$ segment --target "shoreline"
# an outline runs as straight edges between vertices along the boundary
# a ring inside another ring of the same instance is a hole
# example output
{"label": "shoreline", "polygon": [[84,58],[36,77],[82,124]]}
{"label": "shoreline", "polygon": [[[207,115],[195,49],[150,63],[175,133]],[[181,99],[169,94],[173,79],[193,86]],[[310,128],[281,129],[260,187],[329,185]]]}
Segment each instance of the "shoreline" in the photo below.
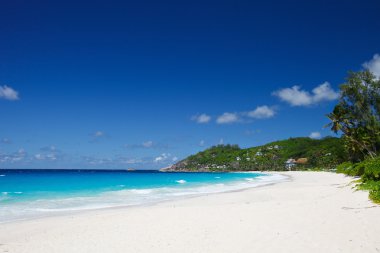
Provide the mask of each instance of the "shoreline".
{"label": "shoreline", "polygon": [[24,222],[36,220],[42,220],[46,218],[62,217],[66,216],[77,215],[84,215],[90,212],[98,212],[110,210],[128,209],[132,208],[147,207],[157,205],[168,202],[177,201],[206,196],[217,194],[222,194],[232,192],[238,192],[261,187],[269,186],[280,183],[289,181],[293,180],[291,176],[282,174],[280,172],[266,171],[246,171],[242,172],[229,172],[232,173],[248,173],[246,174],[254,173],[265,174],[273,176],[279,175],[285,177],[279,180],[275,180],[271,182],[265,183],[259,181],[257,185],[253,185],[245,188],[237,189],[229,189],[224,191],[216,192],[201,193],[192,195],[186,195],[180,196],[170,199],[164,199],[155,201],[129,205],[125,204],[124,205],[104,207],[83,209],[58,211],[53,211],[31,217],[17,219],[5,221],[0,221],[0,225],[6,224],[10,224],[20,222]]}
{"label": "shoreline", "polygon": [[171,200],[144,206],[120,207],[85,211],[78,213],[2,224],[0,228],[0,252],[40,252],[44,253],[67,252],[179,252],[220,252],[322,252],[379,252],[380,248],[380,219],[380,206],[369,201],[367,192],[353,190],[349,184],[355,179],[339,174],[324,172],[284,172],[285,176],[290,176],[287,181],[261,187],[257,187],[228,192],[216,193],[176,200]]}

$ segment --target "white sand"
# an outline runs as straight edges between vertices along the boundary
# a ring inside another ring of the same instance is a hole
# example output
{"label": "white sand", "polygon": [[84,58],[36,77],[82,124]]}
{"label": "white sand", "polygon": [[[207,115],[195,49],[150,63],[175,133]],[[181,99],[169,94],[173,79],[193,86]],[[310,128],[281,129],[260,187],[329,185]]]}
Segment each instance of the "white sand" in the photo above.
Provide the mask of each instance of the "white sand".
{"label": "white sand", "polygon": [[72,253],[123,252],[166,252],[185,253],[189,252],[216,253],[226,252],[230,253],[249,252],[324,252],[380,252],[380,207],[368,201],[368,192],[354,191],[348,184],[352,179],[339,174],[312,172],[288,172],[292,177],[293,181],[236,192],[217,194],[176,201],[162,203],[152,206],[92,211],[73,215],[46,218],[0,225],[0,252],[52,253],[59,252]]}

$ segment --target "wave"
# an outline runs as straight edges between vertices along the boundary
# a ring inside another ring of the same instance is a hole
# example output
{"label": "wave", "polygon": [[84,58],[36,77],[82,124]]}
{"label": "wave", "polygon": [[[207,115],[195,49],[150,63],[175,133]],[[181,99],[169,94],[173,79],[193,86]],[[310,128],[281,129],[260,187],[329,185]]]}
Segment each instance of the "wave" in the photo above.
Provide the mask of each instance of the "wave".
{"label": "wave", "polygon": [[[107,191],[94,195],[65,197],[18,202],[6,205],[0,206],[0,223],[15,220],[26,219],[44,216],[54,213],[61,213],[85,210],[98,209],[116,207],[123,207],[150,204],[187,197],[199,196],[207,194],[217,193],[240,190],[271,184],[277,182],[284,181],[287,177],[276,174],[265,175],[251,178],[249,177],[239,181],[208,184],[187,185],[184,179],[176,181],[184,186],[164,187],[140,189],[123,189],[112,191]],[[22,194],[22,192],[3,192],[0,196],[0,202],[12,194]]]}

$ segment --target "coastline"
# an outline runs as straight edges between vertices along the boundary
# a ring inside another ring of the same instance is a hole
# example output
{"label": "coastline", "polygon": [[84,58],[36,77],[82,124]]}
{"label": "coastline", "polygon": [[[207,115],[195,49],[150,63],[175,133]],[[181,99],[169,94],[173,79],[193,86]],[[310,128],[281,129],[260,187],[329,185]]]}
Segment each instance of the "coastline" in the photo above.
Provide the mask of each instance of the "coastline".
{"label": "coastline", "polygon": [[[233,173],[254,173],[271,174],[275,176],[278,175],[282,176],[283,178],[266,182],[259,182],[258,184],[247,187],[236,189],[230,189],[223,191],[217,192],[201,193],[198,195],[189,195],[171,199],[161,200],[153,202],[149,202],[133,205],[125,205],[117,206],[103,207],[88,209],[81,209],[69,211],[55,212],[57,213],[52,212],[44,215],[34,217],[30,217],[23,219],[12,220],[3,222],[0,222],[0,226],[7,224],[11,224],[22,223],[30,221],[42,221],[42,222],[46,219],[53,218],[68,217],[86,215],[93,213],[104,212],[116,210],[120,210],[127,211],[128,209],[135,208],[149,207],[162,204],[167,203],[175,202],[189,199],[209,196],[222,194],[248,191],[252,189],[257,188],[265,187],[280,183],[292,181],[292,176],[283,174],[280,172],[266,171],[245,171],[241,172],[230,172]],[[0,240],[1,238],[1,229],[0,231]]]}
{"label": "coastline", "polygon": [[376,235],[380,234],[380,207],[369,201],[367,192],[354,190],[349,184],[354,179],[338,174],[323,172],[278,172],[292,179],[265,186],[167,201],[143,206],[120,207],[83,211],[76,213],[2,224],[0,230],[0,252],[160,252],[232,252],[320,252],[324,250],[328,252],[380,252],[380,240]]}
{"label": "coastline", "polygon": [[[76,198],[60,196],[60,198],[56,200],[41,197],[39,201],[19,202],[20,204],[5,206],[0,206],[0,225],[14,222],[54,216],[71,215],[94,210],[99,210],[117,208],[125,208],[154,205],[163,202],[178,200],[206,195],[243,190],[250,188],[258,187],[280,182],[289,178],[278,173],[250,171],[252,172],[243,171],[245,172],[232,172],[227,174],[238,174],[239,176],[230,181],[220,181],[220,178],[225,176],[217,177],[212,177],[212,182],[201,182],[194,184],[198,179],[182,177],[182,173],[170,173],[176,176],[170,180],[177,183],[176,185],[147,188],[124,188],[114,191],[104,191],[100,194],[90,196],[78,197],[80,203],[77,201],[74,205],[70,205]],[[193,172],[192,175],[203,174]],[[23,211],[25,207],[27,212]],[[49,202],[52,201],[54,206]]]}

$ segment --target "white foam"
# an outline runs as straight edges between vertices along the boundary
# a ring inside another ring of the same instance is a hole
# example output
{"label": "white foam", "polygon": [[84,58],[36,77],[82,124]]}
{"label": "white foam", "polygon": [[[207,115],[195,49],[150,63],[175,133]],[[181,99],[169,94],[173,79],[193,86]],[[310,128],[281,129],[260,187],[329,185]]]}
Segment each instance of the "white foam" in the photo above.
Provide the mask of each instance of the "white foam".
{"label": "white foam", "polygon": [[0,198],[0,202],[3,201],[8,200],[6,199],[10,199],[9,194],[9,192],[1,192]]}
{"label": "white foam", "polygon": [[153,192],[152,189],[133,189],[131,190],[126,190],[131,192],[133,193],[140,194],[149,194]]}
{"label": "white foam", "polygon": [[[44,216],[50,213],[62,213],[75,211],[96,209],[113,207],[132,206],[147,204],[187,197],[198,196],[206,194],[217,193],[240,190],[271,184],[277,182],[284,181],[287,177],[276,174],[264,174],[266,175],[255,177],[250,177],[239,181],[214,184],[199,184],[195,185],[189,184],[184,184],[186,181],[182,179],[175,182],[185,185],[181,187],[176,186],[172,187],[166,187],[143,189],[125,189],[114,191],[108,191],[96,195],[86,196],[75,196],[63,198],[46,199],[42,199],[31,201],[25,201],[4,205],[0,205],[0,223],[13,220],[25,219]],[[11,193],[7,192],[2,192],[0,196],[0,201],[8,199]],[[20,194],[23,192],[12,192],[16,194]]]}

